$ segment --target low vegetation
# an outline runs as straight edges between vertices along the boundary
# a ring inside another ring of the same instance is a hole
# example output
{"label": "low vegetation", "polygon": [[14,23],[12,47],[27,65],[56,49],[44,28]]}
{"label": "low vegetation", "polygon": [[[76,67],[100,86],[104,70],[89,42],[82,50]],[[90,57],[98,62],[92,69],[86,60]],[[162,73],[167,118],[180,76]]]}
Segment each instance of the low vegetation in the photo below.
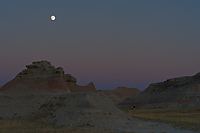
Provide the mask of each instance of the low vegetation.
{"label": "low vegetation", "polygon": [[66,107],[66,104],[63,102],[57,102],[56,105],[60,107],[63,106],[61,107]]}
{"label": "low vegetation", "polygon": [[[190,109],[147,109],[138,109],[134,110],[130,109],[124,109],[123,111],[129,115],[137,118],[166,123],[170,123],[180,127],[183,129],[190,129],[196,131],[200,131],[200,108],[192,108]],[[1,118],[0,121],[0,133],[52,133],[64,133],[68,132],[73,133],[94,133],[93,129],[89,129],[75,128],[63,126],[55,126],[55,124],[51,124],[44,121],[39,121],[40,119],[33,120],[29,118],[13,118],[7,119]],[[108,133],[110,133],[110,131],[105,129],[103,132]],[[103,131],[101,130],[100,130],[94,132],[100,133]]]}
{"label": "low vegetation", "polygon": [[[95,132],[91,129],[89,129],[73,128],[62,126],[57,126],[45,123],[42,124],[41,122],[37,123],[33,122],[31,122],[31,120],[23,118],[13,118],[11,119],[0,119],[0,133],[91,133]],[[110,133],[110,131],[105,129],[103,131],[101,130],[96,130],[95,133],[100,133],[104,132],[106,133]]]}
{"label": "low vegetation", "polygon": [[129,109],[124,109],[123,111],[127,114],[134,117],[138,118],[143,119],[154,121],[157,121],[166,123],[170,123],[180,127],[183,129],[187,129],[196,130],[200,131],[200,108],[192,108],[188,109],[135,109],[137,110]]}

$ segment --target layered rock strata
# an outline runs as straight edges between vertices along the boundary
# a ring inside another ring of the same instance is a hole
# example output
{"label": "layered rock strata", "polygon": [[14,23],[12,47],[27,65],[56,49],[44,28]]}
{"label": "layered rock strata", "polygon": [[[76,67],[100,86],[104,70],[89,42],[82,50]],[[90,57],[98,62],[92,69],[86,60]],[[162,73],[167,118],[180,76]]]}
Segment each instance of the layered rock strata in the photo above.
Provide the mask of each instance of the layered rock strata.
{"label": "layered rock strata", "polygon": [[74,77],[70,74],[65,74],[63,68],[59,67],[55,68],[56,67],[52,66],[50,62],[46,61],[36,61],[38,62],[34,62],[31,64],[26,66],[27,69],[23,70],[12,80],[6,84],[0,89],[0,93],[9,94],[18,94],[37,93],[65,93],[76,92],[73,90],[78,90],[82,92],[85,91],[96,91],[95,87],[93,85],[93,88],[89,87],[81,86],[77,85],[77,81],[75,77]]}
{"label": "layered rock strata", "polygon": [[138,108],[148,109],[161,108],[187,108],[200,107],[200,73],[195,74],[197,75],[192,76],[188,76],[175,78],[169,79],[163,82],[155,83],[150,84],[149,87],[142,92],[130,98],[125,99],[124,101],[119,104],[119,107],[124,108],[130,107],[134,105]]}
{"label": "layered rock strata", "polygon": [[105,94],[116,104],[117,104],[123,101],[124,99],[129,98],[141,92],[139,89],[135,88],[119,87],[117,89],[111,90],[102,90],[101,92]]}

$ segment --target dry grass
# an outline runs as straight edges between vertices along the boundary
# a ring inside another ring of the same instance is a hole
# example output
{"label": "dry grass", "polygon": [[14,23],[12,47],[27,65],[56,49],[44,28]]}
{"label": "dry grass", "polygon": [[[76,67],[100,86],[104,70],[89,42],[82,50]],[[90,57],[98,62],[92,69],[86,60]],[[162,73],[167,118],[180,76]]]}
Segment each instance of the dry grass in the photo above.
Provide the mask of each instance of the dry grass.
{"label": "dry grass", "polygon": [[[0,133],[93,133],[94,131],[91,129],[85,129],[83,130],[79,128],[75,129],[69,128],[62,126],[53,126],[50,124],[46,123],[44,124],[32,122],[28,119],[23,119],[16,118],[12,119],[1,119],[0,122]],[[108,133],[111,132],[105,129],[105,130],[102,131],[102,130],[95,131],[95,132],[99,133],[106,132],[104,133]]]}
{"label": "dry grass", "polygon": [[122,110],[127,114],[134,117],[138,118],[145,119],[153,121],[157,121],[161,122],[170,123],[174,124],[175,126],[179,126],[184,129],[199,130],[200,130],[200,108],[193,108],[189,109],[135,109],[137,110],[126,109]]}

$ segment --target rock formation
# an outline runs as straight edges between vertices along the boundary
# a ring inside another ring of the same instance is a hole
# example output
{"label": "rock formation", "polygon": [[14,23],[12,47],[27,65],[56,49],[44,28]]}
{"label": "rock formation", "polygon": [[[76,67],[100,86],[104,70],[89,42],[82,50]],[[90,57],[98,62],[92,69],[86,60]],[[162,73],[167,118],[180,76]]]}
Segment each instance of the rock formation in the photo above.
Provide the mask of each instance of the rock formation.
{"label": "rock formation", "polygon": [[133,132],[148,133],[149,131],[154,132],[168,132],[183,133],[183,131],[178,130],[174,130],[171,128],[162,124],[155,123],[147,121],[140,120],[127,115],[121,110],[116,107],[113,103],[105,94],[101,93],[91,93],[82,92],[78,93],[56,94],[46,95],[48,94],[29,95],[15,96],[17,95],[10,96],[0,95],[0,119],[9,118],[11,119],[16,118],[27,118],[31,120],[35,124],[47,124],[53,126],[59,127],[63,126],[75,130],[70,132],[80,132],[84,130],[91,132],[112,132],[116,133]]}
{"label": "rock formation", "polygon": [[98,91],[96,90],[94,85],[93,82],[90,82],[88,85],[84,86],[76,85],[72,85],[74,84],[69,85],[69,88],[71,92],[94,92]]}
{"label": "rock formation", "polygon": [[101,92],[105,94],[116,104],[120,103],[121,101],[125,99],[133,96],[141,92],[139,89],[135,88],[119,87],[117,89],[113,90],[102,90]]}
{"label": "rock formation", "polygon": [[39,62],[34,62],[30,65],[26,65],[27,69],[26,69],[19,73],[16,77],[25,78],[33,78],[50,77],[58,77],[58,76],[62,77],[64,81],[68,84],[71,84],[76,85],[76,78],[75,78],[70,74],[64,74],[64,72],[63,68],[60,67],[56,68],[49,63],[51,62],[45,61],[37,61]]}
{"label": "rock formation", "polygon": [[[11,94],[15,94],[40,93],[67,93],[74,92],[73,89],[79,88],[79,90],[82,88],[80,87],[84,88],[84,89],[80,91],[89,90],[91,89],[86,89],[84,87],[76,85],[76,78],[75,78],[70,74],[64,74],[63,68],[59,67],[56,68],[49,63],[51,62],[45,61],[38,61],[28,65],[26,65],[27,69],[23,70],[12,80],[6,84],[0,89],[0,93]],[[93,88],[93,89],[97,90],[94,88]]]}
{"label": "rock formation", "polygon": [[200,73],[195,74],[197,75],[192,76],[188,76],[175,78],[169,79],[163,82],[155,83],[150,84],[149,87],[142,92],[130,98],[125,99],[122,103],[119,104],[119,107],[123,108],[130,107],[134,105],[138,108],[152,109],[157,108],[183,108],[200,107]]}

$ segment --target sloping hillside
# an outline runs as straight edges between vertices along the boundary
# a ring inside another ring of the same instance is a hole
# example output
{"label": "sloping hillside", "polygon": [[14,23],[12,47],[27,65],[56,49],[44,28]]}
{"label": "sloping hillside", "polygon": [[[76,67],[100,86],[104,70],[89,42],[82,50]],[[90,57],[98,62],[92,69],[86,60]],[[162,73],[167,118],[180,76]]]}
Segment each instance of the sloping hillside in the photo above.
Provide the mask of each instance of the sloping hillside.
{"label": "sloping hillside", "polygon": [[94,92],[98,91],[95,89],[95,85],[92,83],[94,82],[90,82],[88,85],[84,86],[76,85],[72,85],[74,84],[68,85],[68,86],[71,92]]}
{"label": "sloping hillside", "polygon": [[191,131],[186,131],[178,129],[173,128],[171,125],[155,123],[153,122],[140,120],[129,116],[115,106],[111,100],[104,94],[99,92],[94,93],[92,92],[81,92],[77,93],[57,94],[34,94],[17,96],[13,95],[13,96],[4,95],[0,94],[0,119],[7,118],[24,118],[29,119],[36,124],[43,124],[45,123],[61,126],[61,125],[74,130],[78,129],[83,130],[88,128],[100,132],[105,129],[108,131],[117,133],[126,132],[138,132],[145,133],[158,132],[162,132],[191,133]]}
{"label": "sloping hillside", "polygon": [[116,104],[120,103],[121,102],[126,98],[132,97],[133,96],[141,92],[139,89],[135,88],[119,87],[117,89],[111,90],[102,90],[101,92],[105,94]]}
{"label": "sloping hillside", "polygon": [[76,82],[77,81],[75,77],[74,77],[70,74],[64,74],[64,70],[60,67],[56,68],[52,66],[50,62],[46,61],[36,61],[38,62],[34,62],[31,64],[26,66],[27,68],[18,74],[14,79],[7,83],[0,89],[0,93],[18,95],[36,93],[60,93],[81,92],[95,92],[96,90],[94,85],[82,86],[77,85]]}
{"label": "sloping hillside", "polygon": [[122,108],[130,107],[134,105],[138,108],[144,108],[148,109],[159,108],[183,108],[200,107],[200,73],[195,74],[197,75],[192,76],[188,76],[175,78],[169,79],[163,82],[155,83],[150,84],[149,87],[142,92],[137,95],[126,99],[118,105]]}

